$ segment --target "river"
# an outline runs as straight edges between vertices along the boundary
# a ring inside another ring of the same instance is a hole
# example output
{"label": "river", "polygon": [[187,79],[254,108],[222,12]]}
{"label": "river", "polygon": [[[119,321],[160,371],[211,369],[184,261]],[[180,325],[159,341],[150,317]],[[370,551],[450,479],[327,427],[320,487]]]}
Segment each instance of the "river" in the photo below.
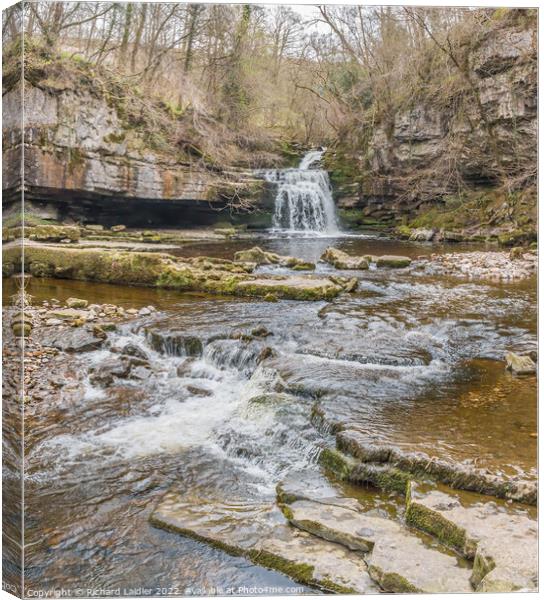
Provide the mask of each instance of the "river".
{"label": "river", "polygon": [[[359,290],[328,302],[268,302],[62,280],[31,279],[28,290],[36,303],[49,298],[83,297],[92,302],[112,302],[131,308],[154,304],[159,312],[131,323],[112,335],[109,348],[81,355],[69,364],[75,382],[57,402],[29,406],[26,412],[27,588],[150,588],[153,594],[213,592],[214,587],[264,586],[284,592],[302,588],[284,576],[185,537],[149,526],[148,517],[159,498],[174,483],[205,492],[215,490],[272,499],[277,481],[299,468],[319,469],[316,460],[321,448],[335,444],[333,435],[312,423],[311,414],[316,401],[328,418],[362,430],[371,442],[391,442],[399,447],[488,468],[492,473],[536,478],[536,383],[534,378],[516,378],[504,371],[503,352],[534,350],[536,343],[536,281],[506,284],[462,280],[413,271],[372,269],[358,272]],[[338,238],[268,235],[258,242],[264,248],[315,261],[329,244],[355,254],[404,254],[412,257],[450,249],[368,236]],[[152,373],[145,381],[120,381],[104,389],[89,385],[87,369],[109,358],[113,347],[129,341],[145,352],[152,363]],[[167,336],[197,337],[203,344],[203,354],[193,359],[165,344],[166,354],[151,348],[145,329]],[[399,500],[375,491],[345,486],[345,493],[392,516],[403,513]],[[254,243],[236,242],[185,245],[178,254],[228,257]],[[262,325],[272,333],[262,343],[223,338],[234,332],[251,330]],[[255,362],[264,345],[276,355],[262,369]],[[318,262],[317,272],[332,273],[333,267]],[[260,267],[264,271],[282,272],[282,267]],[[455,245],[456,252],[474,248]]]}

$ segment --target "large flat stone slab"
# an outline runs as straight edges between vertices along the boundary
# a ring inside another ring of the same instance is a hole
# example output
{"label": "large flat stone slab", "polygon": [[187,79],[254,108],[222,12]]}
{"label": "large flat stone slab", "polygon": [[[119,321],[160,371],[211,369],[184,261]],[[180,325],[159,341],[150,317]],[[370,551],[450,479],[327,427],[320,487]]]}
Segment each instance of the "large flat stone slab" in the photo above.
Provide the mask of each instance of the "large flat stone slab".
{"label": "large flat stone slab", "polygon": [[296,499],[310,496],[306,481],[302,476],[300,489],[297,493],[295,480],[278,485],[278,500],[291,501],[281,507],[292,525],[302,530],[329,541],[339,543],[352,550],[363,552],[371,577],[387,592],[425,592],[429,593],[466,592],[474,591],[470,582],[471,570],[461,565],[451,551],[430,547],[421,539],[397,521],[372,513],[362,512],[356,504],[341,504],[342,499],[330,495],[323,495],[323,486],[319,487],[314,499]]}
{"label": "large flat stone slab", "polygon": [[87,352],[99,349],[103,345],[105,336],[99,337],[93,327],[85,326],[75,328],[68,326],[58,326],[60,327],[45,328],[35,335],[43,346],[53,347],[65,352]]}
{"label": "large flat stone slab", "polygon": [[432,479],[446,484],[453,488],[466,490],[512,500],[529,504],[536,504],[537,494],[537,482],[495,475],[484,469],[480,469],[473,466],[436,458],[422,452],[405,452],[391,445],[370,443],[367,437],[361,432],[354,430],[345,430],[338,433],[336,437],[338,449],[364,463],[378,463],[386,464],[399,470],[412,475],[415,479]]}
{"label": "large flat stone slab", "polygon": [[266,277],[262,277],[240,282],[236,287],[236,291],[244,295],[257,296],[264,296],[267,294],[273,294],[280,298],[288,298],[298,300],[320,300],[331,299],[335,297],[344,290],[342,287],[334,283],[328,278],[288,276],[290,277]]}
{"label": "large flat stone slab", "polygon": [[478,591],[493,591],[502,592],[536,588],[538,569],[538,553],[537,522],[525,512],[499,505],[491,501],[485,502],[463,503],[458,496],[437,490],[427,490],[423,487],[412,483],[407,500],[406,518],[409,523],[431,534],[469,558],[475,559],[471,581]]}
{"label": "large flat stone slab", "polygon": [[227,501],[192,495],[174,490],[165,495],[149,519],[153,525],[197,539],[234,555],[243,556],[256,563],[282,572],[302,583],[334,592],[349,593],[375,593],[379,590],[369,576],[365,562],[359,554],[291,527],[279,509],[275,504],[258,503],[249,501]]}

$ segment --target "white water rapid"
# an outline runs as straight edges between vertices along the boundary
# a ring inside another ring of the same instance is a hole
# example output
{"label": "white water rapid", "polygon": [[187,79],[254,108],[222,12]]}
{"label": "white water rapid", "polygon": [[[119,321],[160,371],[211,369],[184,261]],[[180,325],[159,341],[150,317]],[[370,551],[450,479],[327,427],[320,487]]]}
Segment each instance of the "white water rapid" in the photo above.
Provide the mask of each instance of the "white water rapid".
{"label": "white water rapid", "polygon": [[263,171],[266,180],[277,184],[273,222],[274,228],[291,232],[299,232],[332,235],[339,233],[334,204],[329,178],[326,170],[311,167],[322,158],[324,150],[314,150],[307,153],[303,158],[298,168],[271,170]]}

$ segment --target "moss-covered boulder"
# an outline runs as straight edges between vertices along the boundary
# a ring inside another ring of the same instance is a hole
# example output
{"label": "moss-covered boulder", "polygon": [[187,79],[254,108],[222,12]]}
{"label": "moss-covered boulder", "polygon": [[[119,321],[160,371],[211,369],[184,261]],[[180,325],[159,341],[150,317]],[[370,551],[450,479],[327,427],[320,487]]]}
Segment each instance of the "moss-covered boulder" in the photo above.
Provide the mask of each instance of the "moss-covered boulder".
{"label": "moss-covered boulder", "polygon": [[365,270],[369,268],[368,262],[365,257],[354,257],[334,247],[328,247],[321,256],[321,260],[334,266],[335,268],[345,270]]}
{"label": "moss-covered boulder", "polygon": [[257,265],[270,265],[275,264],[291,268],[295,270],[315,270],[315,264],[293,256],[281,255],[271,252],[266,251],[257,246],[248,249],[236,252],[233,259],[237,262],[253,263]]}
{"label": "moss-covered boulder", "polygon": [[396,268],[403,268],[409,266],[411,263],[411,259],[405,256],[386,255],[382,256],[376,257],[376,263],[377,267]]}

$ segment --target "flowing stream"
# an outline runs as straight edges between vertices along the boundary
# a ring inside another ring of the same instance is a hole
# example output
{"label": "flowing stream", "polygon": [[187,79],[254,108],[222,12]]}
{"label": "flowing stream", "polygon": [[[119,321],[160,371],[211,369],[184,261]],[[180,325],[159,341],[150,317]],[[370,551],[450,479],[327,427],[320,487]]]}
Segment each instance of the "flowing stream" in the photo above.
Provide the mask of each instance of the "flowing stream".
{"label": "flowing stream", "polygon": [[[54,367],[65,382],[60,399],[29,406],[26,412],[27,533],[26,580],[41,588],[147,587],[155,594],[205,593],[217,586],[272,586],[285,593],[295,584],[289,578],[193,540],[151,527],[147,519],[155,504],[174,483],[207,495],[218,489],[273,500],[276,483],[291,471],[303,468],[319,470],[316,459],[322,447],[334,444],[334,436],[313,419],[316,407],[332,421],[341,421],[366,433],[370,443],[392,443],[408,451],[422,451],[446,459],[487,468],[492,473],[536,478],[536,383],[534,378],[516,379],[504,371],[504,351],[528,351],[536,346],[536,294],[534,281],[512,284],[475,283],[432,274],[373,269],[355,273],[360,279],[359,291],[328,303],[283,301],[273,304],[256,299],[184,295],[174,292],[70,281],[31,279],[28,291],[37,301],[53,297],[63,300],[70,296],[137,307],[153,303],[160,312],[121,327],[101,350],[68,357]],[[106,388],[90,382],[88,369],[106,364],[131,344],[150,364],[139,379],[118,378]],[[367,238],[336,238],[334,245],[353,254],[403,254],[413,256],[437,251],[429,246]],[[266,248],[315,261],[332,240],[295,236],[288,239],[267,239],[259,243]],[[403,507],[395,498],[362,488],[345,490],[365,505],[394,516]],[[227,257],[255,241],[186,246],[179,252]],[[272,335],[244,340],[231,335],[264,326]],[[333,273],[332,267],[319,262],[317,273]],[[289,272],[279,267],[266,266],[262,271]],[[267,347],[272,356],[261,364],[260,358]]]}
{"label": "flowing stream", "polygon": [[282,230],[293,233],[299,233],[327,235],[337,235],[339,231],[329,177],[325,170],[313,166],[322,159],[325,150],[314,150],[307,153],[302,159],[298,168],[270,170],[261,172],[266,180],[277,185],[273,223],[275,229]]}

